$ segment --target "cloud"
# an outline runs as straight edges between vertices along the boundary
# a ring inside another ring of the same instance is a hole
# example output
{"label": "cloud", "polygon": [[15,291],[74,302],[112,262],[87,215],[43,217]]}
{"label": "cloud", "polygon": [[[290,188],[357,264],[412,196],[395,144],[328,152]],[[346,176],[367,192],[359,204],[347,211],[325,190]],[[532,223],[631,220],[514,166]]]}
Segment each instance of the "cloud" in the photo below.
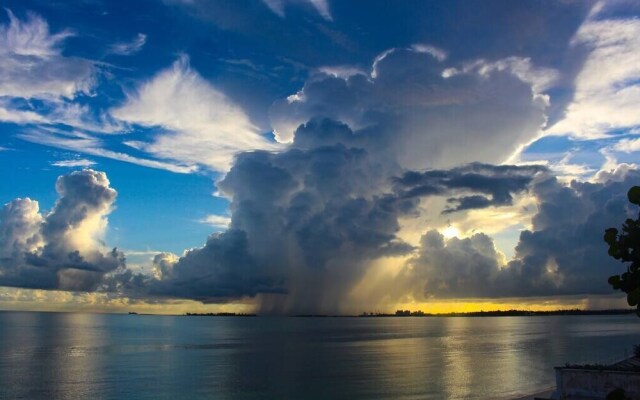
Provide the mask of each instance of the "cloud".
{"label": "cloud", "polygon": [[[217,184],[221,192],[231,199],[231,222],[227,231],[211,235],[204,247],[190,250],[173,265],[171,279],[159,281],[149,287],[152,294],[184,297],[206,301],[223,301],[233,298],[271,293],[274,297],[261,303],[264,312],[338,310],[350,287],[361,277],[370,260],[411,251],[411,247],[397,238],[398,217],[410,211],[416,202],[412,200],[397,200],[392,195],[389,177],[394,167],[383,164],[360,148],[348,147],[339,142],[331,142],[328,138],[348,137],[355,135],[346,125],[328,120],[314,120],[299,129],[292,147],[280,153],[260,151],[241,153],[227,175]],[[318,140],[324,145],[314,145]]]}
{"label": "cloud", "polygon": [[619,141],[613,146],[613,150],[622,152],[629,153],[640,151],[640,138],[635,138],[633,139],[623,139]]}
{"label": "cloud", "polygon": [[10,106],[7,102],[0,100],[0,122],[6,122],[19,124],[34,123],[46,123],[47,121],[44,117],[35,112],[31,111],[25,111],[13,109]]}
{"label": "cloud", "polygon": [[96,164],[94,161],[85,159],[74,159],[70,160],[62,160],[54,162],[51,163],[51,165],[59,167],[73,168],[82,167],[90,167]]}
{"label": "cloud", "polygon": [[[492,239],[483,233],[478,233],[463,239],[455,237],[445,240],[442,234],[432,229],[421,238],[419,253],[407,263],[407,267],[397,280],[404,283],[399,287],[413,286],[414,295],[418,301],[433,297],[440,298],[478,298],[490,296],[499,296],[494,283],[501,270],[501,256],[496,249]],[[400,295],[405,295],[404,290]]]}
{"label": "cloud", "polygon": [[117,55],[130,55],[135,54],[142,50],[142,49],[146,43],[147,37],[148,36],[142,33],[138,33],[134,39],[129,42],[121,42],[113,44],[109,48],[109,53]]}
{"label": "cloud", "polygon": [[602,137],[618,130],[640,126],[640,117],[637,111],[637,106],[640,102],[640,64],[637,57],[640,52],[640,20],[635,17],[617,17],[609,15],[607,10],[616,6],[616,2],[606,3],[601,2],[595,5],[590,15],[576,33],[571,42],[572,48],[585,48],[588,52],[588,56],[575,81],[575,92],[573,100],[567,107],[565,117],[549,128],[547,132],[553,134],[565,134],[585,139]]}
{"label": "cloud", "polygon": [[111,114],[121,121],[145,127],[156,127],[164,129],[164,133],[157,134],[151,142],[131,142],[136,148],[161,159],[178,161],[183,164],[200,164],[217,171],[227,171],[238,152],[262,149],[276,149],[277,147],[260,134],[241,107],[235,104],[226,96],[190,68],[187,57],[181,57],[168,69],[162,71],[149,81],[144,83],[133,93],[129,94],[126,102],[121,106],[111,110]]}
{"label": "cloud", "polygon": [[[496,71],[505,71],[511,73],[516,76],[522,81],[530,84],[536,96],[540,96],[545,91],[553,87],[554,84],[558,82],[561,76],[560,72],[554,69],[541,67],[536,67],[532,62],[530,58],[512,56],[495,61],[489,61],[482,59],[467,63],[460,68],[448,68],[443,71],[443,77],[448,78],[463,73],[467,74],[473,72],[477,73],[481,76],[487,77],[492,73]],[[443,61],[445,57],[444,53],[440,57]]]}
{"label": "cloud", "polygon": [[527,166],[504,165],[498,166],[487,164],[473,163],[465,166],[458,167],[448,170],[431,170],[424,172],[411,171],[396,179],[396,188],[401,198],[408,198],[450,194],[456,192],[466,192],[471,194],[449,198],[448,203],[456,205],[443,210],[447,213],[471,209],[485,208],[491,206],[500,206],[511,205],[513,201],[513,195],[526,190],[536,176],[548,172],[545,167],[535,165]]}
{"label": "cloud", "polygon": [[[312,118],[329,118],[343,122],[356,132],[360,142],[371,152],[380,157],[391,158],[407,169],[446,168],[474,161],[495,163],[505,160],[517,149],[537,136],[545,123],[548,99],[536,95],[538,88],[532,79],[515,67],[472,69],[444,77],[443,72],[448,68],[444,63],[443,52],[422,45],[416,49],[389,49],[374,59],[370,75],[356,74],[317,74],[310,77],[301,90],[285,99],[275,103],[270,112],[271,124],[279,142],[291,142],[297,127]],[[538,71],[529,62],[529,69]]]}
{"label": "cloud", "polygon": [[331,15],[329,7],[328,0],[309,0],[311,3],[316,9],[321,16],[327,20],[331,21],[333,19]]}
{"label": "cloud", "polygon": [[411,45],[411,49],[419,53],[426,53],[431,55],[441,62],[446,60],[448,56],[447,52],[441,49],[431,45],[425,44],[418,44],[420,43]]}
{"label": "cloud", "polygon": [[166,252],[156,254],[153,258],[152,262],[152,266],[154,273],[154,277],[160,280],[167,280],[172,278],[173,274],[173,268],[179,260],[178,256],[172,253]]}
{"label": "cloud", "polygon": [[161,295],[175,297],[196,299],[205,302],[223,302],[230,299],[236,299],[246,296],[254,296],[258,293],[271,292],[279,292],[283,289],[258,267],[254,258],[249,254],[246,235],[243,231],[231,229],[222,233],[212,235],[203,248],[188,251],[176,262],[155,260],[161,279],[151,282],[149,290],[152,295]]}
{"label": "cloud", "polygon": [[201,220],[201,222],[212,226],[218,228],[226,228],[230,225],[231,221],[231,218],[227,216],[219,215],[212,214]]}
{"label": "cloud", "polygon": [[608,256],[602,237],[606,228],[619,225],[627,218],[638,214],[637,208],[631,207],[626,198],[627,189],[640,179],[640,171],[626,169],[620,174],[611,174],[618,179],[595,183],[573,181],[569,186],[565,186],[552,176],[534,183],[531,190],[536,200],[538,210],[532,219],[532,228],[521,232],[514,258],[507,262],[502,254],[496,250],[493,240],[482,232],[463,239],[455,238],[447,240],[437,231],[429,231],[422,238],[419,251],[407,264],[404,270],[398,275],[395,287],[399,296],[405,295],[408,287],[416,299],[435,298],[484,298],[606,294],[612,291],[607,282],[607,277],[621,270],[620,263]]}
{"label": "cloud", "polygon": [[86,169],[58,177],[56,188],[59,197],[51,211],[44,214],[39,211],[38,202],[30,199],[16,199],[4,205],[0,213],[0,285],[42,289],[56,289],[76,291],[91,291],[97,289],[105,275],[124,267],[124,255],[116,249],[106,249],[102,241],[107,224],[107,216],[111,211],[117,192],[109,186],[109,181],[104,173]]}
{"label": "cloud", "polygon": [[231,220],[228,230],[211,235],[203,247],[190,250],[172,264],[169,272],[149,284],[150,295],[190,298],[206,302],[224,302],[236,298],[259,296],[261,312],[338,312],[344,308],[355,286],[364,279],[372,265],[386,259],[411,257],[416,249],[399,237],[402,219],[416,218],[421,197],[432,195],[451,197],[447,212],[512,204],[513,196],[527,190],[547,169],[539,166],[498,166],[481,163],[458,166],[478,159],[493,162],[515,147],[537,135],[545,121],[546,101],[538,96],[533,81],[511,67],[464,71],[449,77],[442,77],[444,54],[425,47],[417,49],[393,49],[376,58],[372,74],[321,72],[309,78],[302,90],[274,105],[271,115],[277,138],[290,144],[278,152],[256,151],[239,153],[228,173],[217,184],[221,193],[230,199]]}
{"label": "cloud", "polygon": [[264,4],[274,13],[283,19],[285,16],[285,4],[290,3],[301,3],[303,2],[310,3],[323,18],[329,21],[333,20],[330,10],[329,5],[327,0],[263,0]]}
{"label": "cloud", "polygon": [[29,12],[25,20],[20,20],[8,9],[9,24],[0,24],[0,121],[19,124],[63,124],[100,133],[111,133],[121,128],[108,115],[92,109],[88,106],[75,102],[80,96],[92,96],[97,83],[98,63],[82,58],[66,55],[62,47],[65,40],[74,34],[67,29],[57,33],[50,33],[48,23],[41,17]]}
{"label": "cloud", "polygon": [[[231,220],[228,230],[211,235],[203,247],[189,250],[181,258],[170,257],[170,265],[165,262],[158,279],[150,284],[148,293],[159,296],[182,297],[208,302],[223,302],[235,298],[261,296],[259,301],[262,312],[290,313],[319,312],[338,312],[346,306],[351,291],[365,276],[372,264],[386,258],[410,256],[415,248],[398,237],[401,218],[415,217],[419,198],[434,194],[449,196],[469,191],[491,195],[484,207],[511,204],[512,195],[527,189],[538,175],[546,173],[546,168],[533,166],[501,166],[473,164],[448,170],[402,173],[403,169],[390,160],[377,157],[368,151],[365,142],[345,124],[326,119],[314,119],[297,129],[290,149],[277,153],[258,151],[239,154],[232,168],[217,185],[221,193],[231,200]],[[472,207],[466,197],[456,197],[459,209]],[[436,190],[421,190],[428,186]]]}
{"label": "cloud", "polygon": [[18,137],[24,140],[31,142],[86,154],[108,158],[152,168],[162,169],[177,173],[190,173],[197,170],[196,166],[178,164],[136,157],[125,153],[113,151],[105,148],[105,144],[102,140],[91,135],[77,130],[65,130],[48,127],[29,128],[18,135]]}
{"label": "cloud", "polygon": [[284,18],[285,15],[284,10],[284,0],[263,0],[264,4],[274,13],[280,17]]}
{"label": "cloud", "polygon": [[64,40],[73,34],[69,30],[51,34],[47,22],[36,14],[28,14],[25,21],[20,20],[8,9],[9,25],[0,25],[0,96],[54,100],[60,98],[72,98],[78,93],[88,93],[93,85],[93,64],[86,60],[74,57],[67,57],[62,54],[61,45]]}
{"label": "cloud", "polygon": [[[367,76],[367,72],[359,68],[347,65],[343,66],[326,66],[318,68],[318,72],[324,74],[337,78],[346,79],[352,76],[356,75],[360,75]],[[291,100],[295,99],[297,95],[292,95]]]}

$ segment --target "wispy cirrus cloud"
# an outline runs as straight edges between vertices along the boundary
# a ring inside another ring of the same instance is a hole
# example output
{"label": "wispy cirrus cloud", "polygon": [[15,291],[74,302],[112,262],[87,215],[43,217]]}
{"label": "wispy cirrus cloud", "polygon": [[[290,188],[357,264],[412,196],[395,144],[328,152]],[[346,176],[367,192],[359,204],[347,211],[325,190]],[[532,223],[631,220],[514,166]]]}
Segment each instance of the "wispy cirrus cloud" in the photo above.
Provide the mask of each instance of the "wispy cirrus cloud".
{"label": "wispy cirrus cloud", "polygon": [[160,72],[150,80],[141,84],[134,92],[130,93],[124,104],[111,110],[112,115],[123,122],[144,127],[155,127],[161,129],[150,142],[128,141],[129,145],[161,159],[174,160],[185,164],[202,165],[217,171],[224,171],[228,170],[236,154],[243,151],[261,150],[274,150],[279,147],[262,136],[243,109],[202,77],[190,67],[188,57],[182,55],[171,67]]}
{"label": "wispy cirrus cloud", "polygon": [[56,161],[51,163],[52,166],[69,168],[84,167],[82,168],[90,167],[96,164],[94,161],[86,159],[73,159],[69,160],[64,160]]}
{"label": "wispy cirrus cloud", "polygon": [[197,170],[197,166],[173,163],[150,159],[141,158],[125,153],[108,149],[104,141],[90,134],[80,131],[74,130],[68,131],[56,128],[48,127],[28,128],[17,135],[19,138],[31,142],[90,155],[108,158],[143,166],[153,168],[166,170],[178,173],[190,173]]}
{"label": "wispy cirrus cloud", "polygon": [[606,14],[607,9],[616,3],[599,2],[595,5],[590,15],[576,33],[571,42],[571,46],[575,48],[580,47],[588,49],[589,53],[583,67],[576,78],[574,99],[568,106],[565,117],[548,129],[546,133],[570,135],[582,139],[606,137],[610,132],[640,126],[640,115],[637,110],[640,102],[640,20],[636,17],[611,17]]}
{"label": "wispy cirrus cloud", "polygon": [[63,124],[100,133],[110,133],[120,129],[109,116],[75,101],[82,96],[93,96],[98,72],[98,63],[84,58],[66,55],[63,48],[64,41],[75,34],[70,30],[52,33],[46,20],[35,13],[27,13],[26,19],[19,19],[11,10],[6,10],[9,20],[7,24],[0,24],[0,121],[18,124]]}
{"label": "wispy cirrus cloud", "polygon": [[327,0],[262,0],[269,8],[272,12],[279,16],[283,18],[285,17],[285,5],[288,3],[305,2],[310,3],[323,18],[329,21],[331,21],[333,18],[330,11],[329,5]]}
{"label": "wispy cirrus cloud", "polygon": [[61,46],[65,39],[73,35],[68,29],[57,33],[50,33],[48,23],[38,15],[29,13],[24,21],[19,19],[8,9],[9,24],[0,25],[0,96],[27,98],[38,98],[52,100],[63,98],[72,98],[78,93],[89,93],[94,83],[94,71],[92,62],[76,57],[68,57],[63,55]]}
{"label": "wispy cirrus cloud", "polygon": [[147,35],[142,33],[138,33],[135,38],[128,42],[121,42],[113,44],[109,48],[109,53],[117,55],[130,55],[135,54],[142,50],[147,40]]}

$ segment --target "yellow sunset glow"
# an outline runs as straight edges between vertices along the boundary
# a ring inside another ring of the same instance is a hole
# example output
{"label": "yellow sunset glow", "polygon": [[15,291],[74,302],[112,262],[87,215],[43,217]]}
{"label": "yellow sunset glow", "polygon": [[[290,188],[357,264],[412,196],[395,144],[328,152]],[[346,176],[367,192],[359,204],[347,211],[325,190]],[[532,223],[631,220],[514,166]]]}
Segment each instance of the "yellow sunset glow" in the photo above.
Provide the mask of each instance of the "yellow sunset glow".
{"label": "yellow sunset glow", "polygon": [[446,239],[448,239],[454,237],[459,237],[460,235],[460,231],[455,226],[451,225],[449,225],[441,232]]}

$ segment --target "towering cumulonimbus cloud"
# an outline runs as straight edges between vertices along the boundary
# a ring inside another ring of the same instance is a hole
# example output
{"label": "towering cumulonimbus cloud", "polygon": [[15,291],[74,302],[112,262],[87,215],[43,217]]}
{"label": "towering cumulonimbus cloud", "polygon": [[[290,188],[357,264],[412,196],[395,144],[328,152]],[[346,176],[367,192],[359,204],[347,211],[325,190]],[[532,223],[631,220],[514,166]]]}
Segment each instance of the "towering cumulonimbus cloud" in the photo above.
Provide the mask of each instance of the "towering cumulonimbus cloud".
{"label": "towering cumulonimbus cloud", "polygon": [[[510,194],[525,190],[534,177],[546,171],[543,167],[496,166],[475,164],[450,170],[404,173],[401,178],[391,179],[404,171],[396,163],[370,155],[366,148],[366,141],[344,124],[326,119],[312,120],[298,129],[290,148],[282,153],[254,152],[240,154],[230,172],[217,185],[231,200],[232,219],[228,231],[211,235],[204,247],[191,250],[179,259],[167,254],[157,256],[154,261],[159,279],[150,284],[150,294],[192,298],[204,301],[218,302],[240,297],[261,295],[261,311],[266,312],[293,312],[297,313],[340,312],[354,286],[362,279],[373,262],[384,258],[410,256],[416,249],[398,237],[400,219],[415,216],[420,197],[436,195],[491,193],[505,198],[485,206],[505,205]],[[418,184],[438,187],[433,193],[402,193],[401,186],[413,187]]]}
{"label": "towering cumulonimbus cloud", "polygon": [[117,194],[115,190],[110,187],[108,179],[104,173],[87,169],[70,173],[58,178],[56,187],[59,197],[51,211],[45,214],[40,213],[38,202],[30,199],[15,199],[4,206],[0,212],[0,285],[44,289],[91,291],[98,288],[106,274],[125,267],[123,253],[115,249],[107,250],[101,242],[107,223],[106,217],[110,213]]}
{"label": "towering cumulonimbus cloud", "polygon": [[542,167],[495,166],[479,163],[448,169],[413,172],[413,168],[447,167],[478,160],[494,160],[507,147],[514,148],[532,137],[544,123],[545,103],[531,81],[506,67],[483,70],[472,69],[448,76],[444,74],[446,53],[414,45],[411,49],[392,49],[376,58],[370,75],[321,73],[312,77],[300,92],[275,105],[271,113],[278,140],[291,142],[289,147],[277,153],[258,151],[239,154],[230,170],[218,184],[220,191],[230,199],[232,216],[228,231],[211,235],[204,247],[190,250],[178,259],[164,256],[155,261],[158,278],[149,283],[149,292],[154,295],[192,298],[207,302],[219,302],[241,297],[259,295],[262,312],[340,312],[355,285],[362,280],[372,263],[388,257],[408,257],[417,250],[398,236],[401,219],[417,216],[420,199],[429,195],[450,196],[451,205],[446,212],[511,204],[513,196],[527,189],[535,176],[547,171]]}
{"label": "towering cumulonimbus cloud", "polygon": [[[630,169],[614,182],[562,184],[543,166],[491,165],[477,160],[494,161],[533,137],[543,125],[547,98],[541,92],[554,76],[550,71],[536,69],[529,61],[490,62],[478,61],[456,70],[443,68],[447,54],[419,51],[417,47],[387,51],[377,58],[370,73],[332,74],[325,72],[312,77],[301,91],[274,106],[271,117],[279,140],[291,142],[287,149],[276,153],[260,151],[239,154],[231,170],[217,185],[231,201],[232,219],[228,231],[211,235],[204,247],[188,251],[182,258],[164,257],[157,262],[161,278],[150,282],[149,293],[215,302],[259,294],[262,312],[340,312],[351,292],[365,277],[373,263],[391,257],[409,259],[397,273],[389,272],[380,296],[398,300],[409,295],[418,301],[431,298],[530,296],[565,294],[607,293],[606,277],[616,267],[603,250],[600,231],[624,217],[626,210],[619,200],[638,173]],[[513,259],[507,261],[489,236],[480,232],[469,237],[445,239],[442,234],[425,226],[426,233],[416,247],[399,237],[402,219],[418,216],[420,199],[432,196],[448,198],[449,205],[437,212],[449,213],[512,205],[515,197],[527,191],[535,197],[538,208],[531,229],[523,231]]]}
{"label": "towering cumulonimbus cloud", "polygon": [[[262,304],[265,311],[280,311],[314,312],[318,310],[337,310],[344,295],[360,276],[368,261],[385,255],[404,254],[413,248],[397,238],[398,216],[411,211],[415,200],[399,200],[393,197],[388,179],[394,167],[371,157],[365,149],[350,146],[354,133],[345,125],[331,120],[314,120],[299,128],[295,141],[289,150],[280,153],[252,152],[239,155],[232,169],[218,185],[221,191],[231,198],[232,221],[228,231],[211,236],[204,247],[189,251],[172,266],[170,279],[158,281],[152,288],[152,293],[196,298],[205,301],[220,301],[226,298],[255,295],[259,293],[283,293]],[[325,145],[311,145],[319,140]]]}

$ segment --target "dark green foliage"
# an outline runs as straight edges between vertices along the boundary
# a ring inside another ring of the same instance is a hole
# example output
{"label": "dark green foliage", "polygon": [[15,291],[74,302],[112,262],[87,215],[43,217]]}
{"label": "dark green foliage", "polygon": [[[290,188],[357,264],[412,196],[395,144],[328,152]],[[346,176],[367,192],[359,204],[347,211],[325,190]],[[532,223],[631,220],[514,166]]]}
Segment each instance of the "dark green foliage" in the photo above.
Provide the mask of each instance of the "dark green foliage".
{"label": "dark green foliage", "polygon": [[[612,257],[619,260],[624,263],[629,263],[627,267],[627,271],[619,275],[614,275],[610,277],[608,281],[614,289],[619,290],[627,294],[627,301],[629,305],[637,308],[640,316],[640,216],[635,220],[630,218],[625,221],[620,232],[615,228],[610,228],[605,231],[604,240],[609,246],[608,254]],[[633,186],[628,193],[628,198],[631,203],[636,205],[640,205],[640,186]]]}

